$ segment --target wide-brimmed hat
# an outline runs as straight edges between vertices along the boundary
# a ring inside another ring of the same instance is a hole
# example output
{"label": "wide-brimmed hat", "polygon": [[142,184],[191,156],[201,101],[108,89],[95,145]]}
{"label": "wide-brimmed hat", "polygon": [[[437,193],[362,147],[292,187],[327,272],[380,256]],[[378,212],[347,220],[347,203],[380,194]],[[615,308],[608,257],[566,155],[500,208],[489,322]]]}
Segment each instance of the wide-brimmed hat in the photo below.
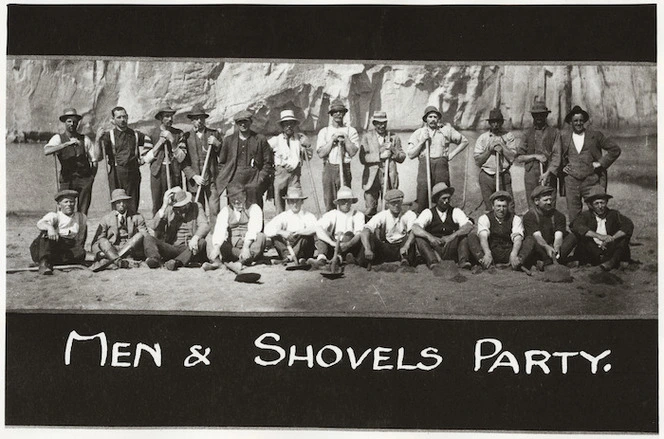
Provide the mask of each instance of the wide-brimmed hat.
{"label": "wide-brimmed hat", "polygon": [[66,108],[63,112],[63,113],[59,118],[60,121],[64,123],[67,118],[71,118],[73,117],[79,120],[80,121],[83,117],[82,115],[78,114],[75,108]]}
{"label": "wide-brimmed hat", "polygon": [[328,112],[328,114],[332,114],[334,112],[339,111],[343,111],[345,115],[348,111],[348,110],[341,100],[337,98],[331,103]]}
{"label": "wide-brimmed hat", "polygon": [[352,200],[353,203],[356,203],[359,199],[353,195],[352,191],[349,187],[343,186],[338,190],[336,199],[332,202],[337,203],[342,200]]}
{"label": "wide-brimmed hat", "polygon": [[253,113],[247,110],[243,110],[241,111],[240,111],[234,115],[233,120],[236,122],[243,120],[247,120],[251,121],[253,117]]}
{"label": "wide-brimmed hat", "polygon": [[433,186],[431,193],[432,200],[436,195],[444,193],[448,193],[451,195],[453,195],[455,191],[455,188],[447,185],[445,182],[440,182]]}
{"label": "wide-brimmed hat", "polygon": [[404,198],[404,194],[401,190],[397,189],[391,189],[386,192],[386,193],[384,197],[385,201],[389,203],[394,202],[392,201],[403,200]]}
{"label": "wide-brimmed hat", "polygon": [[427,116],[432,112],[434,112],[438,115],[439,119],[442,118],[442,113],[434,106],[427,106],[425,109],[424,114],[422,118],[423,121],[426,121]]}
{"label": "wide-brimmed hat", "polygon": [[565,122],[567,123],[571,123],[571,119],[575,114],[579,114],[583,115],[585,123],[589,120],[589,114],[580,107],[581,106],[575,105],[572,109],[565,117]]}
{"label": "wide-brimmed hat", "polygon": [[550,195],[554,192],[554,188],[553,188],[549,186],[538,186],[532,191],[531,195],[531,199],[535,200],[537,198],[544,197],[542,196]]}
{"label": "wide-brimmed hat", "polygon": [[374,111],[374,112],[371,119],[372,123],[375,122],[386,122],[388,121],[386,112],[382,111]]}
{"label": "wide-brimmed hat", "polygon": [[533,104],[533,105],[530,110],[531,114],[546,113],[551,113],[551,111],[547,108],[545,103],[542,101],[537,100]]}
{"label": "wide-brimmed hat", "polygon": [[492,109],[489,114],[489,117],[485,120],[489,121],[496,120],[504,120],[504,118],[500,109]]}
{"label": "wide-brimmed hat", "polygon": [[170,106],[166,106],[159,109],[155,115],[155,119],[160,120],[161,120],[163,114],[175,114],[177,110],[172,109]]}
{"label": "wide-brimmed hat", "polygon": [[293,110],[282,110],[280,114],[280,118],[279,123],[285,122],[288,121],[294,121],[299,123],[299,120],[296,118]]}
{"label": "wide-brimmed hat", "polygon": [[128,200],[132,199],[132,197],[127,195],[125,189],[116,189],[112,191],[111,195],[111,199],[110,203],[112,204],[118,201],[124,200]]}
{"label": "wide-brimmed hat", "polygon": [[191,193],[180,188],[176,187],[178,190],[174,191],[173,201],[174,201],[172,207],[175,208],[183,207],[187,205],[192,201],[193,197]]}
{"label": "wide-brimmed hat", "polygon": [[192,109],[191,111],[186,114],[187,118],[192,119],[202,116],[207,119],[210,115],[206,112],[201,104],[196,104]]}
{"label": "wide-brimmed hat", "polygon": [[592,203],[598,199],[603,199],[607,200],[614,197],[605,192],[602,186],[594,186],[590,188],[588,196],[584,197],[586,203]]}
{"label": "wide-brimmed hat", "polygon": [[493,193],[490,197],[490,202],[492,203],[497,199],[505,199],[509,202],[511,202],[513,198],[512,197],[509,192],[500,190]]}
{"label": "wide-brimmed hat", "polygon": [[283,198],[287,200],[303,200],[308,198],[309,197],[304,196],[301,188],[294,187],[290,187],[289,189],[288,187],[287,193]]}
{"label": "wide-brimmed hat", "polygon": [[54,198],[56,202],[58,202],[63,198],[69,198],[73,197],[74,198],[78,198],[79,194],[76,190],[66,189],[62,190],[60,190],[55,196]]}

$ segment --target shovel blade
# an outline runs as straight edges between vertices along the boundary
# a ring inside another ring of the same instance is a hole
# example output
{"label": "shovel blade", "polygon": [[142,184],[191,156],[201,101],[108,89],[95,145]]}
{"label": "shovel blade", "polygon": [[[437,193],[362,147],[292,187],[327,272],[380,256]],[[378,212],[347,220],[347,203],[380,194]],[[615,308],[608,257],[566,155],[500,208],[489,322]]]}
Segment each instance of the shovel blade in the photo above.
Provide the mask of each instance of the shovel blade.
{"label": "shovel blade", "polygon": [[257,273],[239,273],[241,274],[237,274],[234,280],[237,282],[244,283],[256,283],[260,279],[261,275]]}

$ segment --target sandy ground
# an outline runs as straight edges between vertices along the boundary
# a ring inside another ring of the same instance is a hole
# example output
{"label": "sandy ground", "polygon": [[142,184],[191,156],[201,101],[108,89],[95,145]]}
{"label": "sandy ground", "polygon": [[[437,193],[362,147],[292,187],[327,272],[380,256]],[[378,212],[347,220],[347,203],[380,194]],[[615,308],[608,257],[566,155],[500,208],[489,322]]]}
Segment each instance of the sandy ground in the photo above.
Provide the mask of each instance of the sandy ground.
{"label": "sandy ground", "polygon": [[[437,318],[542,318],[657,317],[657,244],[656,155],[654,146],[630,155],[630,143],[609,173],[609,192],[615,196],[612,205],[631,217],[636,224],[631,255],[642,263],[603,274],[595,267],[572,268],[573,281],[569,283],[546,283],[541,273],[534,272],[532,278],[505,268],[476,274],[464,270],[455,281],[436,276],[422,264],[412,272],[367,271],[357,266],[346,266],[345,277],[334,280],[325,279],[316,270],[286,272],[282,266],[261,265],[245,269],[262,275],[259,285],[233,282],[235,275],[224,269],[205,273],[199,268],[186,268],[172,273],[164,269],[151,270],[144,266],[127,270],[106,271],[95,275],[87,270],[56,271],[53,276],[39,276],[33,272],[6,274],[7,310],[75,310],[161,312],[268,313],[307,315],[411,316]],[[28,246],[36,234],[35,223],[42,213],[7,214],[7,268],[22,267],[30,263]],[[479,199],[479,191],[474,184],[476,171],[471,161],[465,211],[471,212]],[[512,168],[519,213],[525,210],[521,167]],[[452,165],[453,185],[463,189],[464,160]],[[401,179],[409,187],[414,180],[416,169],[413,163],[400,166]],[[102,212],[91,211],[89,224],[91,236]],[[354,188],[359,187],[360,169],[354,172]],[[272,204],[268,202],[265,213],[268,218],[274,215]],[[465,197],[458,192],[454,200],[459,206]],[[561,199],[558,208],[566,213],[565,201]],[[314,177],[320,167],[314,161]],[[472,216],[476,218],[482,211],[478,208]],[[277,257],[272,249],[267,255]]]}

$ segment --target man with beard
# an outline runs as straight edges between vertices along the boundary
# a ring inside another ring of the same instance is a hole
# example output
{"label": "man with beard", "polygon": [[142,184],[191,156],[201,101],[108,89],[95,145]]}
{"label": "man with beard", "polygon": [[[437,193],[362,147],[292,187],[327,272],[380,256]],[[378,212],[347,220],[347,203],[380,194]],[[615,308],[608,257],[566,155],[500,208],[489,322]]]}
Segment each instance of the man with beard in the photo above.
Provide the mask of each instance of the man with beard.
{"label": "man with beard", "polygon": [[[534,126],[526,130],[523,143],[518,147],[515,162],[524,164],[524,180],[529,208],[533,210],[535,206],[532,195],[534,189],[541,185],[546,185],[555,189],[557,185],[557,174],[561,158],[561,145],[560,134],[557,129],[547,124],[547,117],[550,112],[543,101],[536,101],[531,110]],[[556,201],[556,192],[552,191],[551,195],[554,208]],[[540,169],[547,169],[541,174]]]}
{"label": "man with beard", "polygon": [[[359,136],[355,128],[345,125],[343,119],[348,110],[340,99],[336,99],[331,104],[328,112],[332,118],[331,125],[323,128],[319,131],[317,139],[317,154],[324,160],[323,175],[323,184],[324,202],[326,211],[331,211],[335,209],[334,197],[341,187],[351,188],[352,177],[351,172],[351,159],[359,151]],[[342,169],[344,181],[340,181],[340,165]]]}
{"label": "man with beard", "polygon": [[280,125],[283,133],[273,137],[268,141],[274,153],[274,161],[275,171],[273,187],[274,191],[274,201],[277,214],[283,213],[285,207],[284,196],[291,188],[301,188],[301,158],[304,153],[311,159],[312,153],[311,146],[307,137],[300,133],[295,134],[295,128],[299,122],[295,116],[293,110],[282,110],[280,116]]}
{"label": "man with beard", "polygon": [[101,150],[98,144],[93,143],[88,137],[78,133],[77,128],[83,116],[79,115],[74,108],[67,108],[59,118],[65,125],[65,131],[60,134],[55,134],[44,147],[44,155],[56,154],[60,162],[59,188],[78,191],[78,210],[86,215],[90,206],[93,182],[97,171],[97,163],[101,158]]}
{"label": "man with beard", "polygon": [[430,269],[444,260],[452,260],[457,261],[459,267],[467,269],[471,267],[467,237],[474,225],[461,209],[452,207],[450,202],[455,189],[441,181],[432,188],[432,199],[434,207],[426,209],[418,216],[412,227],[416,245],[419,252],[425,260],[427,265]]}
{"label": "man with beard", "polygon": [[621,261],[631,261],[629,244],[634,228],[633,222],[618,211],[608,208],[608,200],[613,197],[607,194],[601,186],[595,186],[590,189],[585,199],[589,209],[578,215],[572,223],[571,228],[578,240],[576,255],[581,263],[589,262],[593,265],[599,265],[602,270],[607,271],[618,267]]}
{"label": "man with beard", "polygon": [[[398,188],[399,184],[396,163],[403,163],[406,156],[403,150],[398,136],[389,134],[387,130],[387,116],[385,112],[375,111],[372,117],[372,124],[374,128],[363,135],[359,155],[361,163],[365,166],[362,177],[362,186],[364,190],[365,208],[365,214],[368,220],[375,215],[377,211],[378,200],[383,193],[385,173],[387,173],[387,190]],[[389,170],[386,164],[389,159]]]}
{"label": "man with beard", "polygon": [[[492,209],[491,195],[500,190],[507,192],[513,201],[511,178],[509,170],[516,154],[516,141],[512,133],[503,129],[504,118],[499,108],[490,111],[488,121],[491,129],[479,136],[476,142],[473,153],[476,165],[481,168],[479,174],[479,184],[486,210]],[[496,187],[496,173],[499,174],[499,183],[500,187]]]}
{"label": "man with beard", "polygon": [[[448,124],[440,128],[439,125],[442,115],[434,106],[428,106],[425,110],[422,120],[426,123],[424,127],[418,129],[410,136],[406,152],[411,159],[419,157],[417,181],[417,201],[419,214],[430,207],[429,202],[436,203],[428,199],[427,174],[426,164],[427,146],[428,146],[432,187],[443,181],[449,188],[450,184],[449,162],[467,147],[468,141],[466,137],[461,134]],[[457,144],[456,148],[450,152],[450,144]]]}
{"label": "man with beard", "polygon": [[264,136],[255,132],[250,129],[253,115],[250,111],[244,110],[237,113],[234,117],[236,129],[233,133],[223,139],[222,145],[219,156],[220,167],[216,183],[217,189],[220,194],[231,185],[239,185],[245,189],[247,199],[250,204],[257,204],[262,210],[264,193],[267,188],[273,173],[273,152]]}
{"label": "man with beard", "polygon": [[[565,117],[565,122],[571,125],[572,129],[562,133],[562,141],[563,172],[565,173],[565,181],[568,216],[571,224],[582,209],[582,197],[587,199],[593,187],[598,186],[606,191],[607,183],[607,169],[621,154],[621,148],[600,132],[586,129],[585,125],[589,118],[589,114],[576,105]],[[608,151],[603,155],[602,150]]]}
{"label": "man with beard", "polygon": [[153,215],[159,210],[159,206],[166,191],[172,188],[181,186],[180,164],[186,158],[186,139],[183,131],[173,127],[173,118],[176,111],[169,107],[159,109],[154,118],[160,121],[160,125],[151,133],[151,139],[155,142],[153,147],[144,155],[145,162],[150,164],[151,177],[152,211]]}

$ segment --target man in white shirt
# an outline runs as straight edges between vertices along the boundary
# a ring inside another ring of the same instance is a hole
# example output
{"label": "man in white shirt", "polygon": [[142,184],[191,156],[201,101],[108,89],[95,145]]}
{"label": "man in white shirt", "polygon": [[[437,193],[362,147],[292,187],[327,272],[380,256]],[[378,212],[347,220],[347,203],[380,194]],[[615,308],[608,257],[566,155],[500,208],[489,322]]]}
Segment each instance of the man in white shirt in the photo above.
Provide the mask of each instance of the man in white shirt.
{"label": "man in white shirt", "polygon": [[299,122],[296,117],[293,110],[282,110],[280,116],[280,125],[282,129],[282,133],[269,139],[268,142],[274,153],[274,160],[275,170],[273,186],[274,192],[274,201],[277,215],[285,210],[284,196],[289,189],[294,188],[301,188],[301,160],[302,154],[306,154],[310,159],[313,153],[310,147],[310,143],[307,137],[301,133],[295,133],[295,128]]}
{"label": "man in white shirt", "polygon": [[[324,160],[323,175],[323,182],[324,202],[326,211],[331,211],[335,209],[334,198],[338,190],[343,186],[350,188],[352,179],[350,162],[352,157],[359,151],[359,136],[355,128],[345,125],[343,119],[348,110],[340,100],[336,99],[330,105],[329,113],[332,117],[331,125],[323,128],[319,131],[317,139],[317,154]],[[339,166],[342,166],[344,181],[340,182],[340,175]]]}
{"label": "man in white shirt", "polygon": [[[283,262],[284,263],[292,262],[301,263],[312,257],[315,249],[314,237],[316,232],[317,222],[316,217],[311,213],[303,210],[302,206],[304,201],[308,197],[303,196],[301,188],[293,187],[288,189],[288,191],[284,198],[289,209],[281,213],[271,220],[265,227],[265,233],[267,237],[271,238],[274,246]],[[290,245],[297,259],[294,261],[288,248]]]}
{"label": "man in white shirt", "polygon": [[470,268],[468,243],[466,238],[474,226],[471,221],[461,209],[452,207],[450,202],[455,189],[442,182],[435,185],[432,190],[432,199],[435,204],[432,208],[426,209],[418,216],[412,228],[418,252],[424,257],[427,265],[430,269],[443,260],[455,260],[461,268]]}
{"label": "man in white shirt", "polygon": [[403,211],[403,205],[404,193],[397,189],[389,189],[385,195],[385,200],[388,208],[376,214],[366,223],[361,234],[361,240],[363,247],[363,253],[359,257],[359,263],[364,266],[368,263],[377,263],[399,261],[405,266],[414,266],[416,254],[414,243],[415,238],[411,230],[418,216],[411,210]]}
{"label": "man in white shirt", "polygon": [[317,259],[309,261],[313,266],[319,268],[326,264],[334,254],[337,239],[340,239],[340,254],[342,258],[346,257],[347,262],[354,263],[361,249],[360,235],[365,225],[365,218],[363,213],[352,208],[352,204],[358,201],[349,187],[341,187],[337,193],[337,197],[333,200],[337,208],[326,213],[318,220],[316,232],[317,239],[315,243],[318,254]]}

